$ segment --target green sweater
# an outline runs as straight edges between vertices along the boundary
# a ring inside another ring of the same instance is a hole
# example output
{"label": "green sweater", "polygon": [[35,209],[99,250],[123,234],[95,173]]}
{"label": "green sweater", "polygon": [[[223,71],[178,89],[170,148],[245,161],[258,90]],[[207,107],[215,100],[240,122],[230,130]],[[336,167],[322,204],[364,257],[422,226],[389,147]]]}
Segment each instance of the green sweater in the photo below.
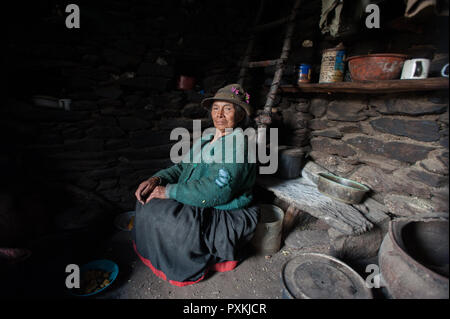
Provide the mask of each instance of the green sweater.
{"label": "green sweater", "polygon": [[[229,210],[247,207],[253,200],[252,189],[255,183],[257,168],[256,163],[249,163],[247,138],[240,129],[236,129],[231,133],[226,135],[211,144],[214,134],[210,134],[197,140],[190,151],[181,162],[158,172],[153,176],[162,178],[162,185],[166,185],[166,193],[167,197],[192,206],[203,207],[212,207],[224,210]],[[212,162],[207,156],[216,156]]]}

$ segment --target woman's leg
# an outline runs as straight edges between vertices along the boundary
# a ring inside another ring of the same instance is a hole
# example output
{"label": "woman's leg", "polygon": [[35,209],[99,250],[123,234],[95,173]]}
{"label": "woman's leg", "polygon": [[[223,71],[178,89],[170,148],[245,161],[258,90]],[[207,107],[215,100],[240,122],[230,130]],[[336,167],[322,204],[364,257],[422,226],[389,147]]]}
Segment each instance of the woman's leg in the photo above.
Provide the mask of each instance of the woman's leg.
{"label": "woman's leg", "polygon": [[240,261],[246,256],[245,251],[254,234],[259,217],[259,206],[252,206],[247,208],[231,210],[219,210],[213,209],[209,216],[208,225],[205,229],[204,241],[209,251],[215,258],[215,262],[220,263],[228,261]]}
{"label": "woman's leg", "polygon": [[144,205],[137,203],[136,208],[135,226],[133,230],[133,235],[135,247],[143,262],[152,269],[156,275],[177,285],[183,285],[195,282],[202,279],[212,256],[211,256],[203,241],[201,223],[202,209],[183,204],[171,199],[152,199],[148,204]]}

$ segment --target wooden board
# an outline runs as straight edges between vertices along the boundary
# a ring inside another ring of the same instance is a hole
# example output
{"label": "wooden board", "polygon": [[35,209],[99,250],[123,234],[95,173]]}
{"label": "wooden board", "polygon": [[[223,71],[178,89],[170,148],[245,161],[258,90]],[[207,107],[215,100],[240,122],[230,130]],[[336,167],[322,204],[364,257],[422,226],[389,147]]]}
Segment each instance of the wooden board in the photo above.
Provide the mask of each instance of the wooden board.
{"label": "wooden board", "polygon": [[317,218],[324,220],[327,224],[345,234],[350,235],[357,235],[366,232],[372,228],[373,224],[362,215],[359,210],[350,205],[334,200],[320,193],[317,188],[303,178],[298,178],[290,180],[283,180],[267,175],[260,175],[257,179],[257,184],[266,189],[273,192],[277,197],[296,206],[300,210],[305,212]]}
{"label": "wooden board", "polygon": [[298,86],[291,85],[281,86],[279,88],[280,92],[285,93],[297,93],[301,92],[308,93],[352,93],[367,94],[390,93],[418,91],[443,90],[448,90],[449,86],[449,78],[437,77],[435,78],[404,80],[369,81],[361,82],[347,82],[325,83],[303,83]]}

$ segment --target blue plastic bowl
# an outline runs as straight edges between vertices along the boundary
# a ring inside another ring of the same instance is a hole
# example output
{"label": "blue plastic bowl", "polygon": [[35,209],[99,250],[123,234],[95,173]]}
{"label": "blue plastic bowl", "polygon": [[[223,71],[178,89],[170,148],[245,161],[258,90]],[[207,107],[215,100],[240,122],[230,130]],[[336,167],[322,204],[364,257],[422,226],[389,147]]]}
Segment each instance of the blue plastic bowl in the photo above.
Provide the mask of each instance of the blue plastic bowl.
{"label": "blue plastic bowl", "polygon": [[104,259],[100,260],[96,260],[88,263],[80,267],[80,274],[81,274],[86,271],[94,269],[101,270],[108,272],[111,272],[109,279],[110,283],[106,286],[91,293],[87,294],[77,294],[73,292],[72,294],[78,296],[89,296],[94,295],[99,293],[105,289],[110,286],[117,277],[119,272],[119,268],[117,264],[112,261]]}

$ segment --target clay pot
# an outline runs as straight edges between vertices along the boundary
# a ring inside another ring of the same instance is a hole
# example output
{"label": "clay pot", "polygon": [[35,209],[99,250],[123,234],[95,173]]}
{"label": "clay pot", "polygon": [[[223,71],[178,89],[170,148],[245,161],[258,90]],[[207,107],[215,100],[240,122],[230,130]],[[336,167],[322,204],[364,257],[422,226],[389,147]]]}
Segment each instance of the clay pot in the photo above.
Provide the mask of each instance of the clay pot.
{"label": "clay pot", "polygon": [[191,90],[194,88],[195,84],[196,81],[194,77],[184,76],[186,75],[181,75],[180,77],[179,75],[177,86],[179,90]]}
{"label": "clay pot", "polygon": [[353,81],[373,81],[386,80],[399,79],[400,77],[403,65],[408,56],[399,54],[372,54],[368,55],[352,56],[347,59],[350,72]]}
{"label": "clay pot", "polygon": [[391,298],[398,299],[449,299],[449,289],[448,269],[449,261],[449,229],[448,220],[436,218],[431,218],[422,220],[406,219],[398,219],[390,222],[388,231],[381,245],[378,256],[379,263],[382,279]]}

